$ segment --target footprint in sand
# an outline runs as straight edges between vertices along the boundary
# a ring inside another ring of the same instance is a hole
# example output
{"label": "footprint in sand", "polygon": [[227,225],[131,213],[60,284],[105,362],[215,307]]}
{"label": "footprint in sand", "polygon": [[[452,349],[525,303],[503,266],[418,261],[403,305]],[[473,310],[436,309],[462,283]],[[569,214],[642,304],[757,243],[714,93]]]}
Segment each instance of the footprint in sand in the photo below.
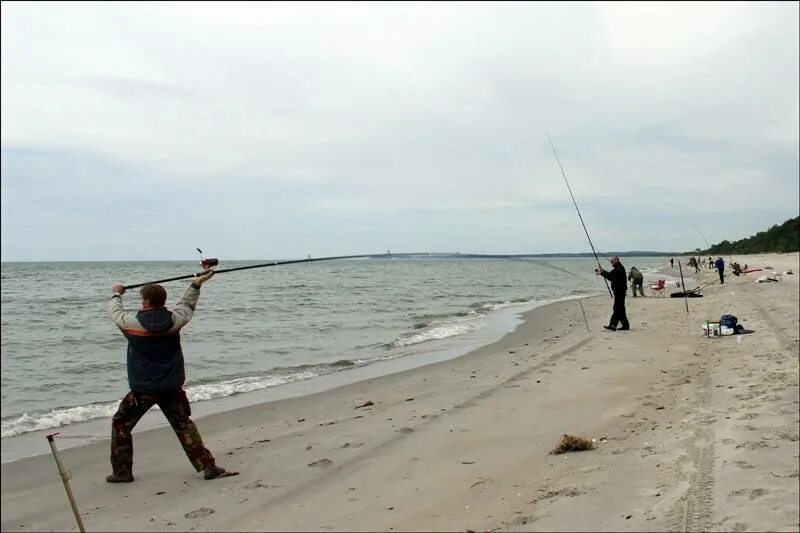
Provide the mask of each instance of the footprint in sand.
{"label": "footprint in sand", "polygon": [[198,518],[202,518],[214,513],[214,509],[202,507],[198,509],[185,514],[185,518],[190,519]]}
{"label": "footprint in sand", "polygon": [[739,468],[746,469],[751,469],[755,468],[751,464],[744,461],[735,461],[734,464],[736,464]]}
{"label": "footprint in sand", "polygon": [[272,485],[264,484],[261,479],[258,479],[252,483],[248,484],[243,487],[246,489],[257,489],[264,488],[266,489],[280,487],[283,485]]}
{"label": "footprint in sand", "polygon": [[514,518],[511,522],[507,523],[512,526],[518,526],[522,525],[523,526],[528,524],[534,521],[533,516],[521,516]]}
{"label": "footprint in sand", "polygon": [[751,441],[743,444],[736,445],[736,448],[744,448],[749,450],[753,450],[767,448],[770,446],[764,441]]}
{"label": "footprint in sand", "polygon": [[328,467],[332,465],[333,461],[329,459],[325,458],[318,460],[310,463],[309,462],[307,466],[318,467]]}
{"label": "footprint in sand", "polygon": [[539,495],[534,499],[532,503],[559,497],[576,497],[587,493],[586,491],[572,487],[567,487],[559,490],[554,491],[539,489]]}
{"label": "footprint in sand", "polygon": [[364,445],[364,443],[362,442],[358,442],[354,443],[346,442],[345,444],[340,447],[343,448],[358,448]]}

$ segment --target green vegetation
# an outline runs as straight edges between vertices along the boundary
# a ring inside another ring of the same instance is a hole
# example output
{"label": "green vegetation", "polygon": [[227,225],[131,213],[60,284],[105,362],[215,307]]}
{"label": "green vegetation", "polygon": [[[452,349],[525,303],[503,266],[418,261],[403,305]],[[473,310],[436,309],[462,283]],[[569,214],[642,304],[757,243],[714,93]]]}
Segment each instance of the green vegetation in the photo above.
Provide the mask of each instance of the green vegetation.
{"label": "green vegetation", "polygon": [[759,232],[753,236],[733,242],[725,240],[699,253],[703,255],[755,254],[760,253],[787,253],[800,251],[800,216],[788,220],[781,225],[774,225],[766,231]]}

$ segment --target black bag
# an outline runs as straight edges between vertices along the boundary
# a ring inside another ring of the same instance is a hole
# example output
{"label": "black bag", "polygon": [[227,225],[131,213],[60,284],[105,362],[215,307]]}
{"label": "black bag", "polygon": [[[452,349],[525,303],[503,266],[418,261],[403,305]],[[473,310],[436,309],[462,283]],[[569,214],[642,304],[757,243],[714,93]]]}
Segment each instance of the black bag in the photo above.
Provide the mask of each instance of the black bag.
{"label": "black bag", "polygon": [[738,322],[738,318],[732,315],[726,314],[721,316],[720,321],[720,326],[729,328],[735,330]]}
{"label": "black bag", "polygon": [[681,298],[685,297],[690,298],[699,298],[704,296],[698,292],[692,291],[680,292],[674,292],[670,294],[670,297],[675,298]]}

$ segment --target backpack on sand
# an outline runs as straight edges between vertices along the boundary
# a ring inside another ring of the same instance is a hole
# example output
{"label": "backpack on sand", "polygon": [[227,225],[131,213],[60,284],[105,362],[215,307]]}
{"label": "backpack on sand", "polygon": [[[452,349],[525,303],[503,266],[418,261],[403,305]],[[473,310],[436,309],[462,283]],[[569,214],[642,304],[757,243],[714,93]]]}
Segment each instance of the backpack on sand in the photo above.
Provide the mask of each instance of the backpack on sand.
{"label": "backpack on sand", "polygon": [[720,326],[729,328],[735,330],[737,325],[738,321],[737,317],[729,314],[721,315],[720,322]]}

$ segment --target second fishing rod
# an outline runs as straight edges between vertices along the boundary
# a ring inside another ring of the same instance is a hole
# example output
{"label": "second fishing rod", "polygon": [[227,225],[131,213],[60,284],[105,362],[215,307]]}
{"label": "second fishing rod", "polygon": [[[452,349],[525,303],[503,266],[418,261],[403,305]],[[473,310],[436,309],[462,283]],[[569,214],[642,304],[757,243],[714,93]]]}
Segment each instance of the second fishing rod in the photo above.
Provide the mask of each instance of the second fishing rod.
{"label": "second fishing rod", "polygon": [[[598,265],[598,269],[603,270],[596,252],[581,214],[576,202],[559,157],[551,138],[550,137],[548,132],[546,132],[547,137],[553,151],[572,200],[589,243]],[[610,296],[613,297],[612,292],[608,283],[608,280],[604,277],[605,283]]]}

